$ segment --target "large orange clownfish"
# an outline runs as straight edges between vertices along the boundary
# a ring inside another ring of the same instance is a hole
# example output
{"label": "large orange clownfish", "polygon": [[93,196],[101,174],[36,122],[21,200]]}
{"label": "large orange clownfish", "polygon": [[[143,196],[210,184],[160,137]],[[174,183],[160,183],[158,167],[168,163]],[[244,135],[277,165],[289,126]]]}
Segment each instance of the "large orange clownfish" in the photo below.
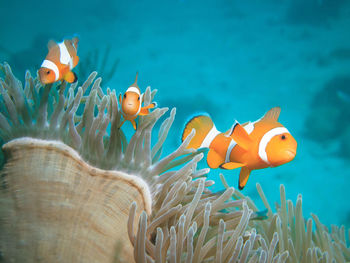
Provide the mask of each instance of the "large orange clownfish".
{"label": "large orange clownfish", "polygon": [[119,95],[119,102],[121,106],[121,111],[124,118],[124,119],[120,125],[119,128],[123,125],[126,120],[129,120],[132,124],[134,129],[136,130],[137,126],[135,119],[139,116],[142,116],[147,115],[150,113],[149,109],[156,107],[156,103],[154,102],[148,105],[149,106],[142,107],[142,95],[140,91],[139,87],[137,84],[138,72],[136,75],[135,81],[126,91],[123,96]]}
{"label": "large orange clownfish", "polygon": [[183,133],[182,140],[186,138],[194,128],[195,130],[195,135],[189,143],[188,148],[209,148],[207,159],[208,166],[211,168],[217,168],[230,169],[241,168],[239,179],[239,189],[242,190],[246,184],[250,174],[251,170],[259,169],[278,166],[284,164],[293,160],[296,154],[297,142],[285,127],[277,121],[281,110],[278,106],[270,110],[260,119],[254,122],[248,122],[243,124],[235,123],[229,131],[222,133],[218,131],[210,117],[202,115],[192,118],[186,125]]}
{"label": "large orange clownfish", "polygon": [[49,51],[38,72],[40,80],[42,84],[47,84],[56,82],[62,80],[72,83],[76,81],[77,77],[75,73],[71,71],[79,62],[79,58],[77,55],[77,50],[78,38],[74,37],[73,39],[69,40],[65,40],[61,43],[57,43],[52,40],[49,41],[48,46]]}

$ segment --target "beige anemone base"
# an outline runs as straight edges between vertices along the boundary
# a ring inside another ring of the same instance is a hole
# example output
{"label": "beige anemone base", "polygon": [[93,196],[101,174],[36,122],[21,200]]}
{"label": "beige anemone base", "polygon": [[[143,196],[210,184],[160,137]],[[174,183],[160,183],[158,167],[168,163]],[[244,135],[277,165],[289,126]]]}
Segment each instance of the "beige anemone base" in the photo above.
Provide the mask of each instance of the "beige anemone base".
{"label": "beige anemone base", "polygon": [[5,167],[1,170],[0,201],[0,248],[4,262],[133,262],[133,248],[129,240],[127,230],[127,222],[130,206],[134,200],[138,204],[137,217],[145,209],[150,215],[151,209],[151,199],[149,189],[145,182],[138,177],[115,171],[107,171],[95,168],[84,162],[75,150],[60,142],[40,140],[31,138],[20,138],[9,142],[3,146],[6,158]]}

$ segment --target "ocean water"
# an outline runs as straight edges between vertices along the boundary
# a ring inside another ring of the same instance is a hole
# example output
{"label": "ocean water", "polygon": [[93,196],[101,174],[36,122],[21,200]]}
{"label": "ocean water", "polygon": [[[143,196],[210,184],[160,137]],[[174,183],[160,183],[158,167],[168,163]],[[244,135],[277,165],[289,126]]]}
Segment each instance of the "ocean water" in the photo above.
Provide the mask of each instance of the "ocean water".
{"label": "ocean water", "polygon": [[[295,201],[298,194],[302,194],[304,215],[317,214],[325,225],[342,224],[350,227],[350,204],[349,200],[350,172],[350,2],[345,0],[286,0],[244,1],[228,0],[206,1],[193,0],[143,1],[66,1],[8,1],[0,0],[0,60],[9,62],[17,76],[23,79],[25,70],[29,69],[34,73],[39,67],[47,52],[47,43],[51,38],[57,41],[77,35],[80,39],[78,51],[80,63],[86,69],[76,69],[81,80],[92,70],[100,70],[101,76],[108,76],[114,62],[118,61],[117,71],[111,77],[105,78],[102,85],[122,93],[134,81],[135,75],[139,71],[139,85],[142,91],[148,86],[158,90],[156,100],[160,106],[177,107],[177,116],[167,140],[167,153],[179,146],[184,124],[194,115],[204,112],[210,114],[219,130],[226,131],[236,120],[242,123],[256,120],[272,107],[280,106],[282,110],[279,121],[286,126],[298,142],[297,157],[291,162],[279,167],[253,171],[243,193],[251,197],[263,209],[255,187],[257,181],[261,184],[271,204],[279,201],[279,185],[284,183],[288,199]],[[237,187],[239,169],[230,171],[212,170],[207,177],[216,181],[213,192],[224,189],[217,176],[222,171],[230,185]],[[127,131],[131,132],[131,126],[129,122],[122,127]],[[200,166],[207,166],[204,159]]]}

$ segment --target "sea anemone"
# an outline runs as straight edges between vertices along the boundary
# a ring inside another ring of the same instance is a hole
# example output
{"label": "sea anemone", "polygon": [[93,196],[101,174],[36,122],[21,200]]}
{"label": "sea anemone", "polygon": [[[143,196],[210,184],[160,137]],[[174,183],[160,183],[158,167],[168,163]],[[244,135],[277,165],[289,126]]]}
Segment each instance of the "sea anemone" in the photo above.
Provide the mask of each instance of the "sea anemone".
{"label": "sea anemone", "polygon": [[[0,79],[0,140],[3,145],[4,159],[0,175],[0,254],[5,262],[200,262],[342,262],[350,260],[350,250],[345,239],[345,228],[333,226],[330,232],[314,215],[305,222],[302,212],[302,198],[298,197],[296,206],[285,198],[285,187],[281,185],[281,203],[273,212],[259,184],[257,189],[266,207],[266,212],[260,211],[250,199],[228,185],[222,175],[226,190],[218,193],[210,192],[209,187],[215,183],[205,177],[210,169],[197,169],[197,164],[203,156],[203,152],[186,148],[193,135],[194,130],[175,151],[162,158],[163,145],[175,117],[176,110],[172,109],[169,116],[160,125],[157,142],[152,143],[151,139],[156,122],[167,112],[168,108],[156,108],[150,115],[140,117],[138,128],[129,141],[119,127],[121,118],[115,90],[104,93],[100,86],[101,80],[94,71],[81,86],[76,83],[69,86],[65,83],[44,86],[27,71],[24,86],[12,73],[9,65],[5,63],[0,68],[4,77]],[[143,97],[145,106],[152,101],[156,92],[148,88]]]}

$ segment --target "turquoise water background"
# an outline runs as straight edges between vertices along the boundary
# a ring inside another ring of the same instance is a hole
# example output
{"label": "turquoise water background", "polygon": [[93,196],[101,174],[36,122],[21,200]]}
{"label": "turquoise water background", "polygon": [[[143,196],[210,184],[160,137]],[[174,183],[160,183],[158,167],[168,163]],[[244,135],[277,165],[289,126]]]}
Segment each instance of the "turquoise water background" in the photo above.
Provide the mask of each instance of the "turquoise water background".
{"label": "turquoise water background", "polygon": [[[124,92],[133,81],[138,70],[141,91],[150,85],[154,89],[159,89],[155,99],[161,107],[177,107],[176,119],[167,140],[167,152],[174,150],[179,144],[184,124],[194,115],[205,111],[210,114],[219,130],[226,131],[236,119],[241,123],[258,119],[271,108],[279,105],[282,109],[279,121],[291,132],[298,142],[297,156],[292,162],[276,168],[253,171],[243,193],[251,197],[263,209],[255,187],[257,181],[261,184],[271,204],[279,201],[279,185],[284,183],[288,199],[295,201],[298,194],[302,194],[304,215],[316,213],[324,224],[344,224],[350,227],[350,205],[349,201],[350,171],[350,2],[345,0],[267,0],[237,1],[233,0],[201,1],[180,0],[166,1],[67,1],[0,1],[0,62],[8,61],[15,72],[22,80],[27,67],[34,73],[39,67],[47,52],[47,43],[50,38],[58,41],[77,34],[80,39],[78,53],[80,60],[88,69],[84,72],[76,70],[81,81],[88,71],[102,69],[94,65],[101,64],[101,58],[106,50],[110,50],[102,75],[106,74],[114,61],[119,60],[118,67],[113,77],[102,82],[102,86]],[[218,178],[218,172],[223,172],[230,185],[237,187],[239,169],[231,171],[212,170],[207,177],[217,182],[212,190],[217,191],[224,189]],[[128,123],[122,127],[130,133],[132,124]],[[93,52],[99,52],[100,56],[95,57]],[[207,166],[204,160],[200,167]]]}

